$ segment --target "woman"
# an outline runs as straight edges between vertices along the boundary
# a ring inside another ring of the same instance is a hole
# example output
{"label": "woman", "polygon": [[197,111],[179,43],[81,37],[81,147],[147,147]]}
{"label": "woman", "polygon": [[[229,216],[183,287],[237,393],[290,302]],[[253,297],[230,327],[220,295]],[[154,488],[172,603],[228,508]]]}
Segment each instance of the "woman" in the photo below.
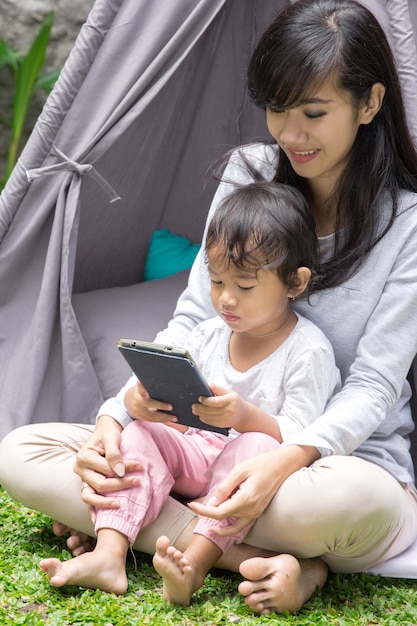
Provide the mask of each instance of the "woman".
{"label": "woman", "polygon": [[[279,449],[239,464],[219,487],[212,507],[195,505],[197,512],[217,518],[240,517],[230,530],[235,532],[253,518],[259,518],[244,543],[225,553],[219,565],[240,572],[247,579],[238,586],[248,605],[258,613],[297,611],[327,578],[327,570],[348,572],[361,571],[400,553],[417,538],[417,503],[408,436],[413,427],[409,405],[410,391],[406,376],[417,350],[417,173],[417,157],[406,124],[398,77],[386,38],[373,16],[353,0],[302,0],[283,10],[260,40],[249,66],[249,90],[256,103],[265,108],[269,130],[277,144],[245,148],[243,157],[237,153],[231,158],[210,213],[230,190],[230,181],[249,182],[245,160],[269,179],[293,185],[304,192],[316,224],[321,256],[321,278],[308,303],[295,303],[296,311],[315,322],[331,340],[344,385],[321,417]],[[54,517],[69,526],[89,532],[86,513],[81,510],[69,469],[79,448],[75,469],[88,487],[83,490],[85,503],[111,507],[116,505],[98,494],[135,484],[128,472],[140,464],[122,465],[119,450],[120,430],[130,419],[123,406],[124,393],[134,383],[130,380],[118,397],[104,404],[94,433],[83,443],[90,432],[88,427],[32,426],[14,432],[2,443],[0,481],[15,498]],[[180,299],[173,320],[158,339],[179,344],[197,322],[212,315],[205,264],[198,258],[191,272],[189,286]],[[172,502],[156,522],[140,534],[137,547],[151,552],[160,527],[181,550],[188,543],[193,521],[188,511]],[[63,470],[72,491],[61,511],[55,501]],[[25,461],[32,473],[20,485],[17,477]],[[82,551],[84,537],[76,535],[69,544]],[[45,494],[45,484],[53,466],[56,478]]]}

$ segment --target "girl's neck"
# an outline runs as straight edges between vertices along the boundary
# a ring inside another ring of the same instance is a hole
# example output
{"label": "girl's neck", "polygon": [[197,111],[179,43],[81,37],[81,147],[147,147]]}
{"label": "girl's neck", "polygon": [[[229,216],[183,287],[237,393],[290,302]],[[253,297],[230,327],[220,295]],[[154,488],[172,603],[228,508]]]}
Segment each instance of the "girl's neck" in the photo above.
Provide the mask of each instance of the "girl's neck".
{"label": "girl's neck", "polygon": [[297,316],[290,308],[288,314],[276,327],[269,331],[265,332],[232,332],[229,344],[229,359],[234,369],[238,371],[245,372],[265,359],[278,349],[283,342],[287,339],[297,323]]}

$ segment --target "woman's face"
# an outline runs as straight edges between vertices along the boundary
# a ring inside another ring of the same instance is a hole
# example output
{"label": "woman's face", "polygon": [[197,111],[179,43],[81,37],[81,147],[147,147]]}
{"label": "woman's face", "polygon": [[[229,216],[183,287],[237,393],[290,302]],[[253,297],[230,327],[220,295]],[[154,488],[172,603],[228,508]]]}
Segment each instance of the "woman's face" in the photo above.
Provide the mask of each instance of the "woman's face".
{"label": "woman's face", "polygon": [[266,118],[269,131],[287,156],[293,168],[298,175],[307,179],[313,193],[316,187],[321,190],[327,189],[331,193],[345,165],[356,138],[359,126],[364,122],[364,115],[367,105],[359,109],[353,105],[350,92],[335,88],[329,79],[301,104],[293,108],[278,110],[267,108]]}

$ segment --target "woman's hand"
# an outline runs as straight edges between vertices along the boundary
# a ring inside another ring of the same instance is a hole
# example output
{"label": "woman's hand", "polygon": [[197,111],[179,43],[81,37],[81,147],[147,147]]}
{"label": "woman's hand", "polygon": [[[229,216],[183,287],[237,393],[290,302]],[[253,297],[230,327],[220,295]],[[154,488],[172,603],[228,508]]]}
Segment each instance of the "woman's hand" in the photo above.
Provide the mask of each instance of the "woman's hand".
{"label": "woman's hand", "polygon": [[139,461],[133,461],[123,462],[120,452],[120,446],[122,426],[110,416],[102,415],[99,419],[94,431],[81,448],[76,457],[74,472],[80,476],[84,484],[82,491],[83,500],[89,505],[104,508],[118,508],[118,502],[98,494],[129,488],[140,483],[138,478],[134,476],[129,476],[129,472],[141,470],[142,466]]}
{"label": "woman's hand", "polygon": [[239,517],[237,521],[229,526],[216,530],[217,534],[230,535],[242,529],[251,521],[260,517],[285,479],[300,468],[310,465],[313,461],[319,458],[319,453],[316,448],[304,446],[288,445],[272,451],[261,454],[236,465],[226,478],[218,486],[206,504],[195,502],[189,504],[190,508],[198,514],[220,520],[229,517]]}

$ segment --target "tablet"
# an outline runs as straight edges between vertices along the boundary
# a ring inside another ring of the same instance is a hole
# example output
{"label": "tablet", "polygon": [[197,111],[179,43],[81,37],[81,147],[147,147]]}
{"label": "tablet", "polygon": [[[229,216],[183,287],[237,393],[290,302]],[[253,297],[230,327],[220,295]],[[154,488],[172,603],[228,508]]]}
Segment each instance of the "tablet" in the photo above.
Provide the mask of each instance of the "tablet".
{"label": "tablet", "polygon": [[120,339],[117,344],[119,350],[126,360],[136,376],[142,383],[151,397],[158,400],[172,404],[174,410],[165,412],[174,415],[178,418],[178,423],[196,428],[218,432],[227,435],[228,429],[209,425],[202,422],[191,410],[192,404],[197,403],[200,396],[214,396],[189,353],[185,350],[180,348],[137,340],[125,339]]}

